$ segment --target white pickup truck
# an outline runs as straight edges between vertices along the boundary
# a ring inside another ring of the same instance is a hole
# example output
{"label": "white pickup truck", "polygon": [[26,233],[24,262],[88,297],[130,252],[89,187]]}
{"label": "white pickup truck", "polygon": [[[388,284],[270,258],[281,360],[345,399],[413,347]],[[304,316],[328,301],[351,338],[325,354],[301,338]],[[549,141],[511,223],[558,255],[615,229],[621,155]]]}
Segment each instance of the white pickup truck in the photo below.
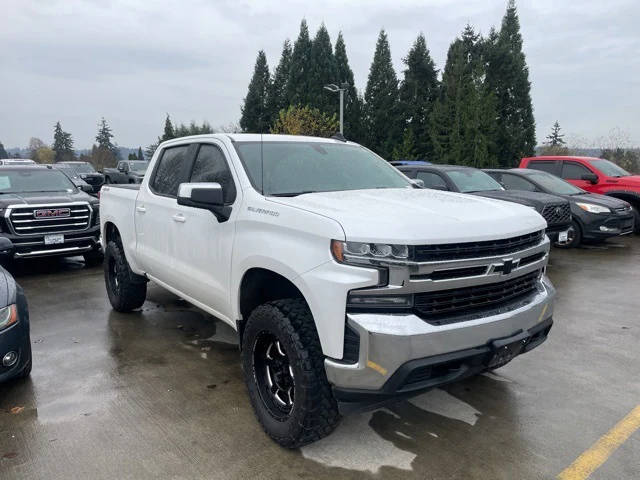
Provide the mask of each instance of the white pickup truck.
{"label": "white pickup truck", "polygon": [[180,138],[160,144],[140,185],[104,186],[101,199],[101,229],[105,252],[105,281],[110,302],[117,311],[130,311],[143,305],[149,279],[234,327],[238,332],[243,370],[251,402],[265,431],[282,446],[296,447],[319,439],[333,431],[342,413],[375,407],[500,366],[543,343],[551,327],[554,289],[544,274],[550,248],[543,218],[530,208],[497,200],[419,188],[386,161],[358,144],[332,139],[272,135],[220,134]]}

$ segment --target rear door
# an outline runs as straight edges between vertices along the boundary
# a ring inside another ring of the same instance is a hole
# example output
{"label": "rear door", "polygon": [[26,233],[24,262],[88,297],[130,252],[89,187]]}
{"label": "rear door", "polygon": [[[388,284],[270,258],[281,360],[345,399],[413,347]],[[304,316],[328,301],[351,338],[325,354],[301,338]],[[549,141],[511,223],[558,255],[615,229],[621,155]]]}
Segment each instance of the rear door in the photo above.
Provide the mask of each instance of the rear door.
{"label": "rear door", "polygon": [[583,180],[581,176],[588,174],[598,174],[594,171],[590,170],[587,166],[577,162],[566,160],[562,162],[562,170],[561,177],[576,186],[586,190],[589,190],[592,185],[589,181]]}
{"label": "rear door", "polygon": [[179,211],[177,201],[177,194],[179,185],[187,181],[190,169],[190,160],[197,145],[184,144],[164,148],[147,183],[143,183],[137,198],[134,212],[137,236],[137,254],[140,264],[147,273],[172,286],[176,280],[175,267],[175,255],[180,246],[175,243],[172,233]]}
{"label": "rear door", "polygon": [[543,171],[550,173],[557,176],[561,176],[561,160],[531,160],[527,166],[527,168],[532,169]]}
{"label": "rear door", "polygon": [[[238,209],[234,207],[230,219],[221,223],[211,211],[178,204],[176,217],[172,226],[174,240],[177,247],[173,255],[176,277],[174,286],[195,300],[212,309],[219,318],[231,323],[232,314],[230,304],[231,256],[235,230],[234,219]],[[237,183],[228,160],[229,156],[224,144],[213,139],[199,145],[189,176],[189,183],[219,183],[222,187],[226,206],[240,203],[240,191],[236,187]]]}

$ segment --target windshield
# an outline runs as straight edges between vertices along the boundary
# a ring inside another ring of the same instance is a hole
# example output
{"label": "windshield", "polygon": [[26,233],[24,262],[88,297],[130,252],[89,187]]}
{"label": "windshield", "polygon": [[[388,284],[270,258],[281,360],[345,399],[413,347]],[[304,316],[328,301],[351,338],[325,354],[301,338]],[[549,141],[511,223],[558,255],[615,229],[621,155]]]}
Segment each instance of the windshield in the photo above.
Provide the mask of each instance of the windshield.
{"label": "windshield", "polygon": [[619,166],[612,162],[608,160],[604,159],[597,159],[589,161],[593,166],[607,176],[616,177],[630,176],[631,174]]}
{"label": "windshield", "polygon": [[0,194],[13,193],[46,192],[72,192],[76,190],[73,184],[66,175],[59,171],[51,169],[40,169],[28,170],[0,170]]}
{"label": "windshield", "polygon": [[[386,188],[409,188],[413,185],[401,174],[384,160],[366,149],[358,145],[312,142],[235,142],[235,146],[254,188],[265,195],[292,196],[304,193]],[[264,166],[260,166],[262,157]]]}
{"label": "windshield", "polygon": [[149,164],[149,162],[143,161],[130,161],[129,164],[130,170],[135,171],[146,171]]}
{"label": "windshield", "polygon": [[459,170],[451,170],[447,171],[447,174],[460,192],[465,193],[485,191],[505,190],[498,182],[485,172],[473,169],[461,169]]}
{"label": "windshield", "polygon": [[551,194],[562,195],[576,195],[584,193],[583,190],[567,182],[556,176],[546,172],[538,171],[526,174],[528,178],[535,182],[547,192]]}
{"label": "windshield", "polygon": [[66,166],[71,169],[78,173],[95,173],[95,170],[91,164],[87,163],[83,163],[81,164],[67,164]]}

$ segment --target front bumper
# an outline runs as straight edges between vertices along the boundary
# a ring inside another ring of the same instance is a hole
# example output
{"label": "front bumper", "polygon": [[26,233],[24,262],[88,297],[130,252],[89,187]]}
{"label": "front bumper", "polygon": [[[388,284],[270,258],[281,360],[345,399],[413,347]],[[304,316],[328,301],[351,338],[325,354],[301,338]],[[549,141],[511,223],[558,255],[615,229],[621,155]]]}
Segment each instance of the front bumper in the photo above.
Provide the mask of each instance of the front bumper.
{"label": "front bumper", "polygon": [[[545,276],[536,293],[513,310],[492,312],[481,318],[439,326],[432,325],[412,314],[347,314],[348,326],[359,335],[359,350],[357,363],[351,364],[331,359],[325,359],[326,372],[342,411],[349,411],[378,406],[400,398],[413,395],[434,387],[455,381],[488,368],[487,362],[492,353],[491,342],[501,339],[517,338],[528,342],[522,353],[530,350],[543,342],[551,326],[555,289]],[[445,368],[433,369],[435,365],[444,365],[454,361]],[[426,375],[427,366],[432,369]]]}
{"label": "front bumper", "polygon": [[559,236],[560,232],[564,232],[568,231],[571,226],[571,223],[567,223],[563,224],[557,224],[548,226],[545,232],[549,238],[552,243],[558,241]]}
{"label": "front bumper", "polygon": [[100,225],[95,225],[83,231],[77,232],[64,232],[64,243],[59,244],[45,245],[44,239],[44,235],[12,235],[7,232],[0,234],[8,238],[13,244],[13,249],[7,253],[10,258],[18,259],[51,256],[71,256],[80,255],[101,248],[99,241],[100,231]]}
{"label": "front bumper", "polygon": [[[7,329],[0,332],[0,383],[20,375],[27,366],[31,358],[31,351],[29,329],[28,322],[21,318],[18,322]],[[15,352],[19,355],[16,363],[8,367],[2,365],[2,359],[8,352]]]}
{"label": "front bumper", "polygon": [[583,239],[592,240],[604,239],[632,233],[634,229],[634,217],[632,213],[624,215],[616,214],[597,214],[587,213],[580,218],[583,229]]}

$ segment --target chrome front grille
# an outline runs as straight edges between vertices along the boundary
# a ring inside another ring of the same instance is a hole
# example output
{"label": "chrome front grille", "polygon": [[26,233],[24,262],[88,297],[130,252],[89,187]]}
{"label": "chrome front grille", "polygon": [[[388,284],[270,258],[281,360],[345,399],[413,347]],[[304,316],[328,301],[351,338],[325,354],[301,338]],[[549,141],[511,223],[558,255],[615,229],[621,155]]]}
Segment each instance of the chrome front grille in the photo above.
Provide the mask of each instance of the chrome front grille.
{"label": "chrome front grille", "polygon": [[561,205],[548,205],[543,208],[542,215],[545,219],[549,225],[561,224],[568,223],[571,219],[571,212],[569,204],[563,204]]}
{"label": "chrome front grille", "polygon": [[93,211],[87,203],[76,202],[65,204],[19,205],[9,207],[5,214],[10,229],[17,235],[39,235],[81,231],[89,228]]}

